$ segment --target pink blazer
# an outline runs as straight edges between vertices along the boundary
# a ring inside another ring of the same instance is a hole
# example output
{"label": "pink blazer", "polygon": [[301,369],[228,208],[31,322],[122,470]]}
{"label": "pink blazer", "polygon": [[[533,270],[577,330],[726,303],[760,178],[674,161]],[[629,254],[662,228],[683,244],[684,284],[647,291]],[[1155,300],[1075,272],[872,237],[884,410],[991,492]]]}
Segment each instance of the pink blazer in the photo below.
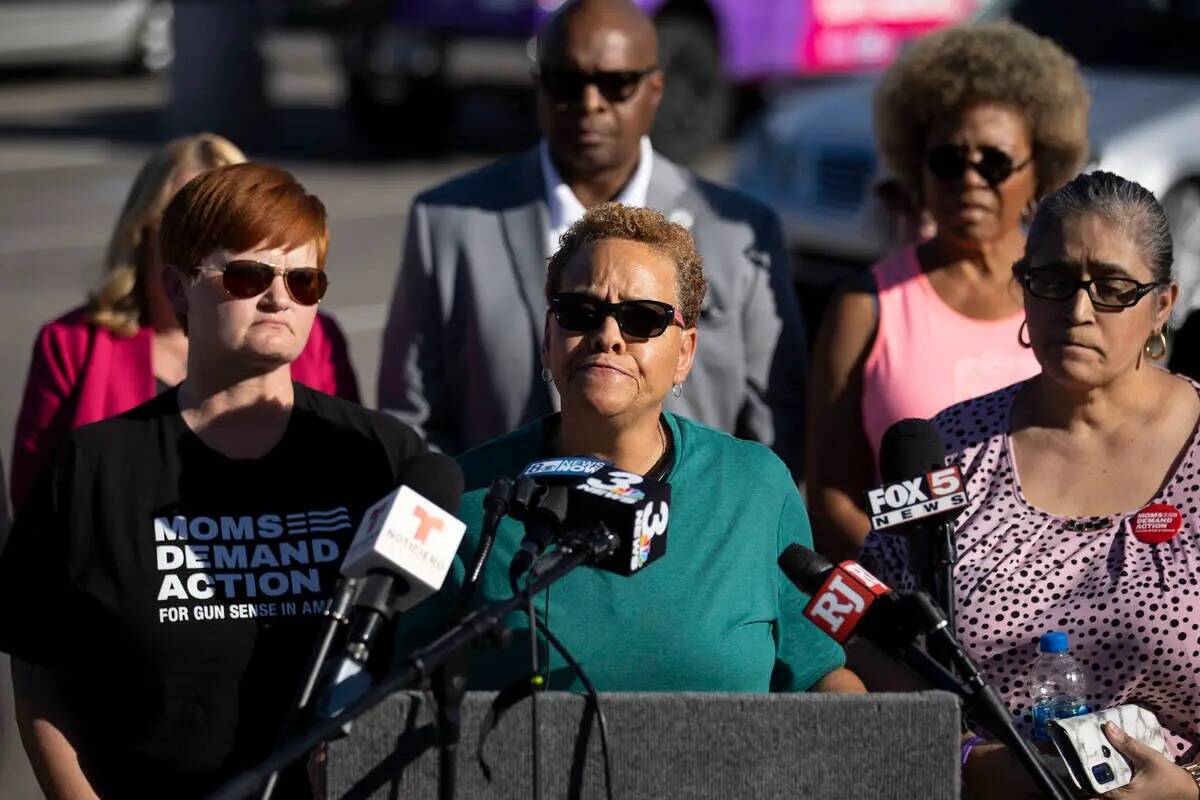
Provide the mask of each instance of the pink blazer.
{"label": "pink blazer", "polygon": [[[39,471],[68,431],[80,426],[120,414],[151,399],[158,392],[152,366],[152,330],[145,326],[132,338],[122,338],[89,323],[85,308],[79,308],[42,327],[36,340],[16,428],[11,473],[11,493],[14,515],[21,506]],[[319,312],[304,350],[291,366],[293,379],[317,390],[359,403],[360,398],[345,336],[332,318]]]}

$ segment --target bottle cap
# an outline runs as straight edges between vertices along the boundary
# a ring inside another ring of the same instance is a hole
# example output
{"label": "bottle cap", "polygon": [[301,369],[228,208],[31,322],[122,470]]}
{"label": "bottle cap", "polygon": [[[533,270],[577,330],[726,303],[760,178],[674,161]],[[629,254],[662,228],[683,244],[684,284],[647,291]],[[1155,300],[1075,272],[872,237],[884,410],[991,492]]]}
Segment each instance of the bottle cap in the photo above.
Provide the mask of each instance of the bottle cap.
{"label": "bottle cap", "polygon": [[1069,638],[1067,633],[1060,631],[1048,631],[1042,635],[1039,644],[1039,651],[1043,653],[1050,653],[1055,654],[1067,652],[1069,647]]}

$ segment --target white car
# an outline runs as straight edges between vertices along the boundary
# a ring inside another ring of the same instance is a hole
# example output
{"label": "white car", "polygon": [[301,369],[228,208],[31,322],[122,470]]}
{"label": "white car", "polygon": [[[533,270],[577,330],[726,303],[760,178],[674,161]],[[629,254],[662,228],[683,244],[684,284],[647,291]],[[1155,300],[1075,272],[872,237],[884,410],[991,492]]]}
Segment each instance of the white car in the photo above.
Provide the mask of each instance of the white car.
{"label": "white car", "polygon": [[[1001,0],[989,4],[979,15],[980,20],[1006,16],[1056,40],[1080,61],[1093,97],[1090,128],[1092,154],[1087,169],[1106,169],[1136,181],[1154,192],[1168,212],[1176,247],[1176,272],[1182,288],[1176,322],[1200,306],[1200,45],[1200,3],[1145,0]],[[801,89],[776,103],[740,143],[735,170],[736,186],[768,202],[780,214],[796,260],[796,281],[823,299],[832,285],[882,256],[892,245],[887,215],[874,190],[882,176],[872,134],[871,98],[879,76],[858,76],[817,88]]]}
{"label": "white car", "polygon": [[171,5],[163,0],[3,0],[0,4],[0,67],[65,66],[89,66],[116,67],[139,71],[157,71],[166,68],[172,60]]}

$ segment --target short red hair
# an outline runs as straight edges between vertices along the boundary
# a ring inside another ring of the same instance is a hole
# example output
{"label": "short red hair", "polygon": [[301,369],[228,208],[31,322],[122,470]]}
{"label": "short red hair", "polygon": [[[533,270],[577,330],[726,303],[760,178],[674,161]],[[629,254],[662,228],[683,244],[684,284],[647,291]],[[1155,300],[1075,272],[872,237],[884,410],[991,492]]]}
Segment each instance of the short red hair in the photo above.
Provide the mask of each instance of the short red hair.
{"label": "short red hair", "polygon": [[313,243],[317,250],[317,268],[323,268],[328,245],[327,215],[323,203],[310,193],[287,171],[268,165],[248,162],[215,168],[192,179],[173,197],[163,214],[159,235],[160,252],[165,263],[185,272],[193,270],[218,249],[239,253],[259,247],[294,249]]}

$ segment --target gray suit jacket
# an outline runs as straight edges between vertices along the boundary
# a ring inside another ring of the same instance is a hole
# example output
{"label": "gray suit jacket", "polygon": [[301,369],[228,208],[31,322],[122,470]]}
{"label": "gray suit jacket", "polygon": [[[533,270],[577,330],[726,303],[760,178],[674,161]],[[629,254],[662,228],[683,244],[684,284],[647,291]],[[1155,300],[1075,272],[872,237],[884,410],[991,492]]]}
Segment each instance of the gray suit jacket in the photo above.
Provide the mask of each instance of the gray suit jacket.
{"label": "gray suit jacket", "polygon": [[[536,148],[479,169],[421,194],[411,209],[402,261],[383,341],[378,405],[422,431],[432,444],[454,455],[558,409],[558,395],[540,376],[540,350],[547,305],[544,296],[548,210]],[[697,358],[679,399],[669,395],[666,406],[674,412],[774,448],[798,477],[800,469],[807,345],[778,220],[767,207],[739,193],[702,180],[656,153],[647,197],[648,205],[689,226],[703,257],[708,289],[700,320]]]}

